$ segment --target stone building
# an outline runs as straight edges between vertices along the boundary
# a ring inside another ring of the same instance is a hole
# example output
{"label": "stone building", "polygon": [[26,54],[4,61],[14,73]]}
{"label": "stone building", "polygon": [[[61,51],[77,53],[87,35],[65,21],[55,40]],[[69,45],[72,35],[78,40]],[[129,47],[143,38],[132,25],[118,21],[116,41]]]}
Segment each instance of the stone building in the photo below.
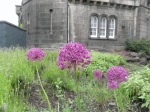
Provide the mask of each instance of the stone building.
{"label": "stone building", "polygon": [[23,28],[27,31],[27,47],[42,47],[47,48],[51,47],[56,44],[66,43],[70,41],[77,41],[83,43],[86,47],[90,48],[109,49],[119,49],[123,48],[125,41],[128,39],[150,38],[150,0],[22,0],[22,6],[16,6],[16,12],[18,16],[19,20],[19,24],[21,24]]}

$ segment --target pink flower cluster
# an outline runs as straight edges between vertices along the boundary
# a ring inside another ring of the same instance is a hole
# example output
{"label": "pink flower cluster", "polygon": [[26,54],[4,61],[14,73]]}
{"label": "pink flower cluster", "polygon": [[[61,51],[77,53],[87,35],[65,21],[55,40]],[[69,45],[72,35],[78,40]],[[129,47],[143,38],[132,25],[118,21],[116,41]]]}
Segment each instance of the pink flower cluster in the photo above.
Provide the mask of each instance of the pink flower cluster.
{"label": "pink flower cluster", "polygon": [[91,62],[90,58],[90,54],[88,50],[81,44],[76,42],[71,42],[66,44],[60,49],[57,59],[57,64],[61,69],[68,68],[69,70],[73,67],[83,67]]}
{"label": "pink flower cluster", "polygon": [[126,81],[126,79],[128,75],[126,71],[123,67],[117,66],[112,66],[112,67],[108,69],[106,73],[106,77],[108,88],[109,89],[114,89],[118,87],[121,82]]}
{"label": "pink flower cluster", "polygon": [[102,78],[102,72],[100,70],[96,69],[97,70],[94,70],[92,74],[94,75],[92,76],[96,79],[98,79]]}
{"label": "pink flower cluster", "polygon": [[42,60],[44,58],[45,54],[40,48],[31,48],[26,54],[27,59],[31,61]]}

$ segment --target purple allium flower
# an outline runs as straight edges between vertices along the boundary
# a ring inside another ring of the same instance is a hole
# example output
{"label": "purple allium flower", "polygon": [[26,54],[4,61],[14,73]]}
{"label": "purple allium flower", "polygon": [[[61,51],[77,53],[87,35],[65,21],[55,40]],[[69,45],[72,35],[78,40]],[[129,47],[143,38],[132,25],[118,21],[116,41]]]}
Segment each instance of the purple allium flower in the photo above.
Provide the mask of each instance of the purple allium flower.
{"label": "purple allium flower", "polygon": [[107,85],[108,89],[114,89],[118,88],[118,86],[117,81],[110,81],[112,82],[108,82]]}
{"label": "purple allium flower", "polygon": [[102,72],[100,70],[96,69],[97,70],[94,70],[92,74],[94,75],[92,76],[96,79],[98,79],[102,78]]}
{"label": "purple allium flower", "polygon": [[45,53],[39,48],[31,48],[26,54],[27,59],[31,61],[42,60],[45,55]]}
{"label": "purple allium flower", "polygon": [[123,67],[117,66],[112,66],[112,67],[108,69],[106,73],[106,77],[107,83],[112,83],[112,81],[116,81],[118,85],[122,82],[125,81],[126,81],[126,79],[128,75],[126,71]]}
{"label": "purple allium flower", "polygon": [[90,58],[90,54],[88,50],[81,44],[76,42],[71,42],[66,44],[60,49],[57,59],[57,64],[61,69],[68,68],[69,70],[73,67],[83,67],[91,62]]}

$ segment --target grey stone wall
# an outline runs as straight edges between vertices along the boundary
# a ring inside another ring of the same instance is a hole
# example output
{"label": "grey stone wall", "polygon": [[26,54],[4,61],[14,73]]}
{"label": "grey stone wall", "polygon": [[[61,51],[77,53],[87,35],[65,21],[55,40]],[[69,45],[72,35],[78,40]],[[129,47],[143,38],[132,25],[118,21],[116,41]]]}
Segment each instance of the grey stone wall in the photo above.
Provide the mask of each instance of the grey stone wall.
{"label": "grey stone wall", "polygon": [[0,21],[0,47],[6,47],[15,46],[19,46],[26,47],[26,31],[21,29],[14,25],[5,21]]}
{"label": "grey stone wall", "polygon": [[[111,7],[112,6],[107,6],[87,5],[70,3],[69,5],[70,11],[70,16],[71,14],[70,21],[70,39],[73,40],[78,41],[84,44],[88,47],[91,48],[110,49],[116,49],[120,47],[121,48],[123,47],[126,40],[130,37],[132,38],[133,37],[134,21],[134,8],[130,8],[126,7],[123,8],[117,7],[115,5]],[[95,13],[99,15],[100,16],[104,14],[108,16],[106,17],[112,16],[116,16],[117,18],[117,30],[115,38],[117,39],[94,39],[90,38],[90,17],[92,13],[96,14]]]}
{"label": "grey stone wall", "polygon": [[[27,39],[28,47],[34,47],[32,46],[41,47],[49,47],[52,45],[50,44],[57,43],[66,42],[67,40],[67,5],[66,0],[32,0],[26,4],[22,6],[23,12],[22,10],[23,16],[23,21],[24,29],[29,30],[29,32],[27,36]],[[51,21],[50,9],[54,10],[53,11],[52,14],[52,34],[50,31],[51,25]],[[28,18],[30,19],[30,23],[28,25],[27,22]]]}
{"label": "grey stone wall", "polygon": [[[124,47],[124,44],[127,39],[131,39],[133,38],[138,39],[144,37],[149,39],[150,32],[149,34],[150,26],[150,9],[147,5],[147,0],[69,0],[69,15],[68,13],[69,19],[69,41],[77,41],[82,43],[90,48],[113,49],[119,49]],[[22,15],[23,27],[27,32],[27,47],[40,47],[47,48],[51,47],[56,43],[67,43],[67,0],[23,0],[22,5]],[[91,14],[96,14],[100,16],[104,14],[109,18],[111,16],[116,16],[117,23],[115,39],[90,39],[90,18]],[[50,13],[49,9],[52,9],[52,15]],[[51,22],[51,17],[53,18]]]}
{"label": "grey stone wall", "polygon": [[149,26],[150,18],[149,20],[150,14],[150,8],[140,7],[138,7],[138,13],[137,20],[138,18],[137,22],[138,20],[137,33],[137,37],[140,38],[149,38],[150,37],[149,32],[150,24]]}

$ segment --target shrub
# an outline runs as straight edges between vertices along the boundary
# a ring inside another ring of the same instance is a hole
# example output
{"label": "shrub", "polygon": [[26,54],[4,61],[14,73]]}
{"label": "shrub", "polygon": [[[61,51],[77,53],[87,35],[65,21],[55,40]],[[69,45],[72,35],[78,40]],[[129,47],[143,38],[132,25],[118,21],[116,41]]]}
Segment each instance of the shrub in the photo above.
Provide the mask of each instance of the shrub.
{"label": "shrub", "polygon": [[119,55],[112,54],[108,53],[92,52],[91,53],[91,58],[92,56],[91,61],[91,63],[85,67],[84,72],[85,73],[89,75],[90,74],[92,74],[93,70],[98,69],[102,71],[104,75],[106,71],[106,70],[112,66],[118,65],[122,65],[125,64],[125,60]]}
{"label": "shrub", "polygon": [[150,46],[150,40],[142,39],[138,40],[127,40],[125,44],[125,49],[130,51],[137,52],[143,52],[149,55],[150,55],[150,48],[149,50]]}
{"label": "shrub", "polygon": [[145,67],[140,70],[134,72],[128,77],[127,82],[124,83],[124,88],[129,95],[133,100],[138,101],[140,99],[142,99],[143,102],[142,107],[146,107],[150,106],[150,87],[149,89],[150,81],[150,68],[148,68],[147,66]]}

